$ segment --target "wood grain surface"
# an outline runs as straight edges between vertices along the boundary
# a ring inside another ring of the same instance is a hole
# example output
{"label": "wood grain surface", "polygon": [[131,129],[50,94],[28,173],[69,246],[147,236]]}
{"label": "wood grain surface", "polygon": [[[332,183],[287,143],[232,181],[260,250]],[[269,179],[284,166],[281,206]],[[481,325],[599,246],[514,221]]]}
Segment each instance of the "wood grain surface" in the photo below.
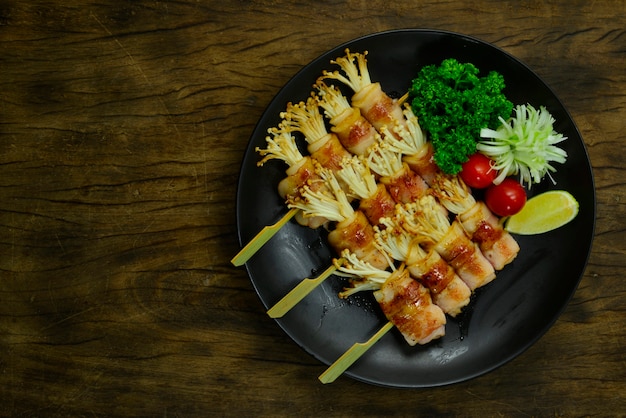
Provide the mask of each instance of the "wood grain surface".
{"label": "wood grain surface", "polygon": [[[626,414],[626,232],[626,163],[626,3],[621,1],[319,1],[48,1],[32,2],[0,1],[0,413],[4,416],[495,416],[617,416]],[[482,377],[445,388],[404,390],[375,387],[343,377],[331,385],[321,385],[316,378],[326,368],[292,342],[266,314],[243,268],[234,268],[229,261],[239,249],[234,212],[239,166],[251,132],[271,98],[301,67],[334,46],[368,33],[401,28],[430,28],[460,32],[490,42],[521,59],[551,86],[570,111],[583,136],[593,166],[597,191],[597,225],[590,261],[575,295],[555,325],[532,347],[510,363]]]}

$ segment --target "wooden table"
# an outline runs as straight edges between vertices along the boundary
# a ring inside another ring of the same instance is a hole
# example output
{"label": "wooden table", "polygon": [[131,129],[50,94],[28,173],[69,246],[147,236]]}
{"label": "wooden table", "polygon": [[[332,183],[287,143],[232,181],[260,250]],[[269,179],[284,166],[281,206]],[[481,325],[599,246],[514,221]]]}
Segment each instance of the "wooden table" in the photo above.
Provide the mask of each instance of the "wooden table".
{"label": "wooden table", "polygon": [[[185,1],[174,2],[135,1],[131,2],[3,2],[0,6],[0,344],[0,414],[4,416],[349,416],[416,415],[515,416],[610,416],[626,414],[626,291],[625,174],[626,134],[626,3],[618,1],[557,1],[391,2]],[[305,64],[336,45],[368,33],[400,28],[430,28],[460,32],[490,42],[523,60],[555,90],[577,123],[591,158],[597,190],[597,227],[590,261],[576,293],[559,320],[535,345],[505,366],[474,380],[435,389],[405,390],[377,387],[343,377],[330,385],[321,385],[316,378],[326,367],[295,345],[267,315],[244,269],[231,266],[230,259],[239,250],[234,211],[240,162],[253,127],[274,95]]]}

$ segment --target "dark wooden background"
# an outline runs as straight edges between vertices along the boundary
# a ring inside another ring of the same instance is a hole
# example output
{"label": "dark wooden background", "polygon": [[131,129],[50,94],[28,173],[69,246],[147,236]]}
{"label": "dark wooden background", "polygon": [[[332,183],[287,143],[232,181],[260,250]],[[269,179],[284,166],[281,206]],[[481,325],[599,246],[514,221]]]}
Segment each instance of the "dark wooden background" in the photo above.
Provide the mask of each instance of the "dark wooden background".
{"label": "dark wooden background", "polygon": [[[625,239],[626,1],[552,1],[202,1],[4,1],[0,3],[0,414],[6,416],[400,416],[613,416],[626,414],[626,320]],[[585,140],[594,170],[598,198],[596,235],[589,263],[578,289],[559,321],[535,345],[512,362],[485,376],[449,387],[424,390],[403,390],[374,387],[343,377],[331,385],[321,385],[316,377],[326,368],[296,346],[266,314],[243,268],[233,268],[229,260],[238,250],[234,212],[239,165],[250,134],[267,104],[289,78],[314,58],[337,45],[367,33],[400,28],[434,28],[466,33],[497,45],[525,62],[553,88],[571,113]]]}

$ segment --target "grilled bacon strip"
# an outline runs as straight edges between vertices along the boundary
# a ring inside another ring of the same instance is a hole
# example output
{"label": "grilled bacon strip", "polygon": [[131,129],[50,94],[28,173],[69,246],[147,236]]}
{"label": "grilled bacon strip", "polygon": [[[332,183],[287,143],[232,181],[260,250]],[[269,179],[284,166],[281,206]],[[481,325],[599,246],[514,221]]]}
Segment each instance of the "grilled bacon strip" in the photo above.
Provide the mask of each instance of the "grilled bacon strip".
{"label": "grilled bacon strip", "polygon": [[461,313],[462,309],[469,304],[471,296],[471,290],[468,286],[458,275],[452,266],[443,259],[438,252],[432,250],[427,253],[425,257],[414,263],[408,267],[410,274],[426,286],[431,292],[434,303],[437,305],[447,314],[454,317]]}
{"label": "grilled bacon strip", "polygon": [[380,289],[373,293],[387,319],[391,321],[402,334],[409,345],[413,346],[417,344],[423,345],[444,335],[445,331],[446,318],[443,310],[432,302],[431,295],[427,288],[410,277],[408,270],[401,267],[394,272],[382,285]]}
{"label": "grilled bacon strip", "polygon": [[328,236],[328,242],[339,254],[342,250],[347,249],[354,253],[362,260],[378,268],[384,269],[389,267],[389,261],[379,249],[375,246],[375,233],[372,226],[362,212],[357,210],[352,215],[337,223],[335,229],[330,232]]}

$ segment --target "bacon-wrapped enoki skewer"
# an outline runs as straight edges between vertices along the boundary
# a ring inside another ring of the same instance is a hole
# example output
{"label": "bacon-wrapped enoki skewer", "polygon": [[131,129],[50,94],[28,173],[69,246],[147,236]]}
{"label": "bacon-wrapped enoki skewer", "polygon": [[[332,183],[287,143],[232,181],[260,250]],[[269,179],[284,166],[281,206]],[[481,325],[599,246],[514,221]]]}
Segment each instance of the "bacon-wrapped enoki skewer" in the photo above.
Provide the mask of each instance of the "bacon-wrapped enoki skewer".
{"label": "bacon-wrapped enoki skewer", "polygon": [[459,221],[455,220],[451,223],[433,196],[427,195],[418,202],[397,207],[403,228],[418,237],[421,245],[428,250],[433,249],[439,253],[443,259],[449,263],[472,291],[492,281],[495,277],[495,271],[493,267],[480,250],[477,244],[470,240]]}
{"label": "bacon-wrapped enoki skewer", "polygon": [[509,232],[505,230],[499,220],[488,208],[484,202],[475,200],[466,184],[457,176],[439,174],[433,185],[433,190],[442,205],[455,214],[472,240],[477,243],[482,252],[496,270],[501,270],[515,258],[520,250],[519,245]]}
{"label": "bacon-wrapped enoki skewer", "polygon": [[[378,269],[385,270],[391,265],[391,261],[387,255],[376,247],[373,228],[362,211],[353,209],[345,193],[341,188],[338,181],[331,170],[316,165],[330,192],[315,191],[307,186],[303,187],[301,196],[288,203],[289,207],[301,209],[305,216],[323,217],[337,223],[328,236],[328,242],[338,255],[346,250]],[[335,265],[328,267],[317,279],[304,279],[268,311],[268,315],[274,318],[281,317],[335,271]]]}
{"label": "bacon-wrapped enoki skewer", "polygon": [[324,384],[333,382],[394,326],[399,330],[409,345],[426,344],[444,335],[445,331],[446,317],[442,310],[432,302],[429,291],[422,285],[409,277],[408,272],[403,265],[391,272],[377,269],[346,251],[342,254],[341,262],[337,263],[337,269],[341,272],[360,281],[359,290],[374,290],[374,296],[386,317],[389,321],[364,343],[356,343],[352,346],[319,376],[319,380]]}
{"label": "bacon-wrapped enoki skewer", "polygon": [[367,65],[367,61],[366,56],[368,52],[360,53],[351,53],[347,48],[345,51],[346,55],[331,61],[331,63],[336,64],[343,70],[344,75],[336,71],[331,72],[325,71],[322,78],[335,79],[343,83],[352,89],[355,93],[351,100],[352,105],[360,109],[363,115],[375,128],[379,130],[384,126],[392,127],[397,123],[403,124],[404,120],[401,107],[398,101],[392,99],[383,91],[379,82],[372,82]]}
{"label": "bacon-wrapped enoki skewer", "polygon": [[[268,132],[272,135],[266,137],[267,149],[261,149],[257,147],[256,150],[263,158],[256,165],[261,166],[271,159],[278,159],[283,161],[289,166],[286,171],[287,177],[280,181],[278,187],[278,193],[286,201],[291,201],[298,198],[302,187],[306,186],[314,191],[320,191],[326,189],[326,184],[317,173],[314,160],[309,156],[303,156],[300,152],[291,133],[287,131],[282,131],[271,128]],[[300,224],[314,229],[328,222],[328,220],[322,217],[318,217],[309,216],[305,217],[300,213],[296,213],[296,219]]]}
{"label": "bacon-wrapped enoki skewer", "polygon": [[379,182],[384,184],[392,198],[398,203],[407,203],[415,201],[422,197],[427,191],[430,188],[422,178],[409,168],[407,164],[402,161],[402,155],[392,150],[390,146],[384,141],[380,141],[371,148],[367,163],[372,170],[380,176]]}
{"label": "bacon-wrapped enoki skewer", "polygon": [[438,306],[447,314],[453,317],[459,314],[464,307],[470,302],[471,290],[459,277],[451,266],[434,250],[426,251],[420,246],[415,238],[399,225],[397,218],[382,218],[381,223],[385,225],[385,230],[377,230],[376,239],[380,247],[388,253],[392,258],[405,264],[411,276],[429,289],[434,303]]}
{"label": "bacon-wrapped enoki skewer", "polygon": [[343,251],[341,260],[336,263],[337,271],[350,275],[354,278],[352,288],[341,293],[340,297],[346,297],[358,291],[374,290],[374,296],[386,317],[394,324],[402,334],[409,345],[425,344],[444,335],[446,320],[444,312],[437,305],[433,304],[429,290],[420,283],[412,279],[404,265],[390,272],[376,268],[353,254]]}
{"label": "bacon-wrapped enoki skewer", "polygon": [[[396,135],[387,134],[383,136],[385,142],[389,144],[390,150],[404,155],[402,160],[428,184],[431,185],[436,175],[440,170],[434,160],[434,150],[431,142],[427,141],[415,115],[408,104],[405,104],[403,112],[406,120],[406,126],[396,124],[392,129]],[[386,126],[383,130],[389,130]]]}
{"label": "bacon-wrapped enoki skewer", "polygon": [[360,158],[355,156],[344,161],[340,170],[336,174],[339,180],[346,184],[352,195],[359,200],[359,204],[358,208],[364,213],[372,225],[378,225],[381,218],[393,215],[396,203],[383,184],[377,183],[373,174]]}
{"label": "bacon-wrapped enoki skewer", "polygon": [[295,104],[289,103],[285,111],[280,114],[283,119],[278,130],[295,131],[300,132],[303,136],[308,145],[307,148],[312,158],[317,161],[324,167],[336,171],[340,169],[342,165],[342,161],[352,155],[342,144],[336,134],[327,131],[323,115],[321,114],[317,101],[311,96],[306,102],[302,102]]}
{"label": "bacon-wrapped enoki skewer", "polygon": [[289,202],[289,207],[301,209],[306,216],[322,217],[337,222],[334,228],[328,235],[328,241],[331,247],[339,254],[345,249],[349,249],[351,253],[355,254],[361,259],[380,269],[385,269],[389,267],[389,259],[376,247],[373,227],[369,222],[363,212],[352,207],[345,193],[341,188],[338,181],[332,171],[320,167],[318,171],[328,187],[330,193],[317,190],[304,186],[300,197]]}
{"label": "bacon-wrapped enoki skewer", "polygon": [[354,154],[359,155],[364,155],[369,147],[373,145],[378,139],[378,133],[374,127],[367,119],[363,117],[359,109],[351,106],[347,99],[337,87],[326,85],[323,81],[318,80],[314,87],[318,92],[318,104],[322,107],[332,126],[330,130],[337,134],[338,138],[345,148]]}
{"label": "bacon-wrapped enoki skewer", "polygon": [[[257,165],[262,165],[270,159],[281,159],[290,167],[287,171],[288,176],[279,183],[279,194],[286,200],[293,200],[298,193],[301,187],[308,183],[313,188],[319,187],[323,184],[315,172],[312,161],[315,160],[323,166],[335,171],[340,168],[341,161],[351,155],[341,144],[335,134],[327,132],[324,119],[320,112],[315,99],[311,98],[306,102],[301,102],[297,104],[289,103],[285,112],[280,113],[283,120],[278,126],[267,130],[272,135],[266,138],[268,145],[267,149],[255,149],[264,157]],[[296,209],[292,209],[279,221],[275,224],[262,229],[231,261],[235,265],[241,265],[246,261],[285,224],[294,216],[301,225],[317,228],[328,221],[322,217],[309,217],[305,219],[300,211]],[[301,132],[308,144],[309,156],[304,157],[298,149],[292,135],[293,132]]]}
{"label": "bacon-wrapped enoki skewer", "polygon": [[[313,161],[310,156],[303,156],[300,152],[291,133],[286,131],[282,132],[276,129],[269,129],[270,135],[266,137],[267,149],[256,148],[257,152],[264,158],[256,164],[261,166],[271,159],[278,159],[287,164],[286,177],[278,184],[278,193],[286,201],[297,197],[301,188],[305,185],[316,189],[325,187],[324,183],[315,171]],[[313,228],[316,228],[328,222],[326,218],[316,217],[304,218],[298,209],[292,208],[278,221],[272,225],[265,226],[231,259],[231,263],[236,266],[242,265],[247,261],[287,223],[294,216],[299,224]]]}

